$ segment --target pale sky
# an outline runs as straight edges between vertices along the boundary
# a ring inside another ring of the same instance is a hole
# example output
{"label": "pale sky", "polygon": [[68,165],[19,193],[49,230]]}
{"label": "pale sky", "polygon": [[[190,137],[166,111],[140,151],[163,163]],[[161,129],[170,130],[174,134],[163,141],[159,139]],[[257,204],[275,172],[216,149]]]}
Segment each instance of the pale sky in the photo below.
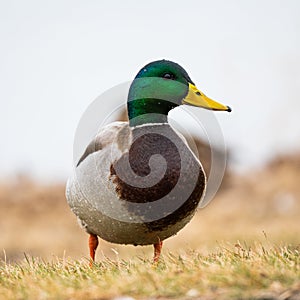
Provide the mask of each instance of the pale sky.
{"label": "pale sky", "polygon": [[[113,86],[132,79],[145,64],[151,61],[164,58],[178,62],[186,69],[197,86],[210,97],[231,106],[234,111],[230,114],[217,114],[227,146],[233,154],[235,169],[247,169],[258,166],[277,154],[300,150],[300,1],[252,0],[206,1],[163,1],[159,0],[145,1],[57,1],[0,1],[0,94],[1,104],[0,117],[1,123],[0,178],[10,176],[18,172],[27,172],[37,179],[65,180],[71,172],[73,139],[77,125],[83,113],[90,103],[102,93]],[[186,118],[178,111],[173,115],[184,126]]]}

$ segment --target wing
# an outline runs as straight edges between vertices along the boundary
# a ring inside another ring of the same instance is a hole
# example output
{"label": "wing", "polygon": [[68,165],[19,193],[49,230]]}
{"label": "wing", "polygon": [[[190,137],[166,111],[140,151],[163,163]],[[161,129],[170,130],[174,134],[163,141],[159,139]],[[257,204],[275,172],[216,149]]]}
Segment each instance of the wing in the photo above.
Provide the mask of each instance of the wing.
{"label": "wing", "polygon": [[[109,124],[102,128],[97,134],[91,142],[90,142],[85,151],[79,160],[76,166],[77,167],[91,154],[93,153],[101,150],[108,145],[112,143],[116,142],[120,144],[120,148],[124,142],[122,139],[124,136],[127,141],[129,133],[128,130],[129,130],[128,123],[126,122],[116,122]],[[124,131],[126,131],[126,134],[124,134]]]}
{"label": "wing", "polygon": [[88,156],[93,153],[102,149],[103,149],[103,147],[100,140],[101,138],[97,135],[90,143],[87,147],[84,153],[79,160],[76,166],[77,167],[79,166],[82,161],[84,161],[87,157]]}

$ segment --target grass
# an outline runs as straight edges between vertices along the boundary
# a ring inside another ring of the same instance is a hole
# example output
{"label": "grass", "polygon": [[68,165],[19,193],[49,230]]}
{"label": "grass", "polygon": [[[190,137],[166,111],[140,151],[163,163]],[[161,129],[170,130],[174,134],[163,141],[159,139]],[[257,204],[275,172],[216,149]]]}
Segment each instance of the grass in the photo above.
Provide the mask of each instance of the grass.
{"label": "grass", "polygon": [[[175,236],[164,242],[162,261],[155,268],[151,261],[153,247],[138,247],[109,244],[101,240],[97,253],[97,262],[91,270],[88,260],[82,258],[88,254],[87,235],[78,225],[65,200],[65,184],[49,185],[41,185],[25,178],[9,183],[0,183],[0,300],[5,299],[89,299],[98,300],[129,296],[138,299],[199,299],[203,300],[220,299],[300,300],[300,273],[299,269],[300,235],[299,219],[300,211],[300,155],[275,161],[263,170],[241,176],[231,174],[225,187],[218,192],[213,202],[204,209],[200,209],[191,222]],[[7,250],[1,254],[1,249]]]}
{"label": "grass", "polygon": [[233,245],[219,246],[218,250],[208,255],[204,255],[194,250],[180,255],[169,252],[163,258],[158,265],[153,266],[150,260],[140,257],[135,257],[130,260],[114,259],[116,260],[106,259],[96,263],[90,268],[86,259],[74,261],[67,259],[57,259],[57,261],[48,262],[32,257],[25,256],[24,260],[18,263],[10,264],[2,262],[0,268],[0,299],[106,299],[124,296],[130,296],[137,299],[169,298],[234,299],[299,299],[300,295],[300,252],[297,247],[273,246],[268,249],[261,244],[250,246],[239,243]]}

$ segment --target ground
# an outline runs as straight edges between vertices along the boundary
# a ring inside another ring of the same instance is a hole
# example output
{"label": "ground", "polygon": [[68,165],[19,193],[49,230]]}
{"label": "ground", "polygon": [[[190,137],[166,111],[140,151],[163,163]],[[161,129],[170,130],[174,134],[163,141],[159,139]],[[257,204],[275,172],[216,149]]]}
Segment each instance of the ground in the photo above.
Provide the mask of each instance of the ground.
{"label": "ground", "polygon": [[0,299],[105,299],[128,296],[138,299],[160,298],[238,299],[300,299],[300,228],[299,224],[300,206],[300,156],[297,155],[278,159],[261,170],[244,175],[230,174],[230,180],[207,207],[198,211],[192,222],[176,235],[165,242],[161,261],[156,267],[151,264],[152,247],[119,246],[101,241],[93,268],[88,267],[87,235],[78,225],[76,219],[67,206],[64,195],[64,184],[41,185],[22,177],[11,182],[3,182],[0,186],[0,244],[3,251],[0,255]]}

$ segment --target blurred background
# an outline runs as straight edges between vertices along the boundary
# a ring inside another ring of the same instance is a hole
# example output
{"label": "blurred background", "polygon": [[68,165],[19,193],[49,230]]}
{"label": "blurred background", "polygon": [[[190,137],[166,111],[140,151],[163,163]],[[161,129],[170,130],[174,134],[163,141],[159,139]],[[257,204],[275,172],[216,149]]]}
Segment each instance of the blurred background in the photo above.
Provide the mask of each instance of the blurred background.
{"label": "blurred background", "polygon": [[[230,1],[159,1],[143,2],[135,0],[123,1],[50,1],[0,1],[0,96],[1,102],[0,125],[0,250],[5,250],[0,256],[12,261],[22,258],[24,252],[46,258],[65,255],[78,258],[87,256],[87,237],[68,208],[64,195],[65,183],[73,168],[73,140],[78,122],[88,105],[104,91],[120,83],[133,79],[139,69],[151,61],[165,58],[179,63],[186,69],[197,86],[210,97],[231,106],[234,111],[230,114],[216,114],[227,146],[228,162],[223,184],[215,198],[205,209],[200,209],[192,222],[175,237],[166,241],[166,248],[171,250],[198,249],[203,252],[210,251],[223,242],[244,241],[248,243],[269,242],[299,245],[300,177],[300,2],[296,0]],[[151,247],[138,248],[103,243],[98,255],[114,257],[118,253],[124,258],[152,251]],[[204,167],[209,171],[210,150],[204,137],[193,131]],[[171,117],[182,126],[192,127],[181,108],[176,108]],[[196,114],[202,115],[193,108],[187,108]],[[124,112],[118,119],[126,119]]]}

